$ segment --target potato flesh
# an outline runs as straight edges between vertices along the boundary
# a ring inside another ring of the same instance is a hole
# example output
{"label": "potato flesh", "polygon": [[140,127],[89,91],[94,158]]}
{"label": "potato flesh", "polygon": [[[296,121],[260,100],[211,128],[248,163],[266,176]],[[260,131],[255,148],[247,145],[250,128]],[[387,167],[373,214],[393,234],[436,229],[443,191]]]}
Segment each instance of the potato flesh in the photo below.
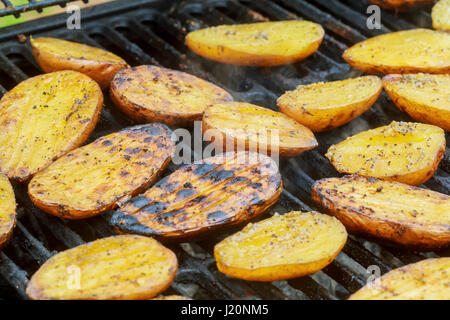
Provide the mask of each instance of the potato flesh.
{"label": "potato flesh", "polygon": [[428,259],[399,268],[391,271],[379,278],[369,285],[367,285],[355,293],[349,298],[352,300],[446,300],[450,299],[450,258],[444,258]]}
{"label": "potato flesh", "polygon": [[265,150],[275,152],[279,151],[280,155],[297,155],[306,150],[312,149],[318,145],[312,132],[307,128],[301,125],[294,120],[289,118],[283,114],[272,110],[247,103],[235,102],[230,103],[216,104],[206,109],[203,119],[203,131],[209,130],[218,131],[225,136],[222,139],[222,147],[226,145],[228,139],[232,141],[235,148],[242,147],[252,147],[259,150]]}
{"label": "potato flesh", "polygon": [[34,174],[46,167],[55,159],[84,142],[92,131],[98,119],[103,103],[103,96],[99,86],[90,78],[80,73],[72,71],[61,71],[33,77],[22,82],[3,96],[0,102],[0,171],[4,173],[9,177],[21,181],[26,181]]}
{"label": "potato flesh", "polygon": [[322,82],[298,86],[295,90],[287,92],[276,101],[282,112],[295,119],[300,123],[308,127],[314,131],[322,131],[334,128],[342,125],[350,121],[360,115],[372,106],[378,97],[382,90],[382,84],[380,79],[375,76],[365,76],[356,78],[329,82],[326,83]]}
{"label": "potato flesh", "polygon": [[101,239],[59,253],[48,260],[33,276],[28,284],[26,292],[31,299],[42,300],[56,299],[71,300],[102,300],[125,299],[149,299],[156,296],[169,286],[177,272],[177,259],[174,253],[160,244],[155,239],[139,236],[122,235]]}
{"label": "potato flesh", "polygon": [[435,126],[417,123],[399,122],[394,121],[389,125],[359,133],[329,148],[326,156],[339,172],[355,174],[383,179],[396,181],[414,185],[421,184],[430,178],[436,169],[445,151],[445,138],[444,131],[440,128]]}
{"label": "potato flesh", "polygon": [[445,31],[450,31],[450,0],[439,0],[434,6],[431,13],[433,26],[435,29]]}
{"label": "potato flesh", "polygon": [[450,75],[416,74],[410,74],[406,75],[389,75],[383,78],[383,84],[386,91],[397,106],[402,110],[407,112],[414,119],[439,126],[445,130],[450,131]]}
{"label": "potato flesh", "polygon": [[[270,218],[253,224],[249,224],[241,231],[227,238],[215,246],[214,254],[220,271],[236,277],[251,280],[270,281],[296,277],[316,272],[331,262],[338,254],[346,242],[347,234],[344,226],[335,218],[315,212],[292,212],[282,215],[277,214]],[[290,269],[288,273],[286,269]]]}
{"label": "potato flesh", "polygon": [[7,177],[1,174],[0,175],[0,250],[2,245],[7,241],[15,225],[16,221],[16,205],[14,193],[13,189]]}
{"label": "potato flesh", "polygon": [[89,217],[114,207],[117,203],[145,188],[155,181],[168,164],[174,151],[174,145],[171,139],[171,132],[166,126],[159,124],[153,124],[128,128],[101,138],[90,144],[75,150],[62,157],[32,179],[29,185],[29,194],[35,204],[50,213],[66,218],[76,219]]}
{"label": "potato flesh", "polygon": [[346,50],[342,56],[351,66],[364,71],[374,73],[414,73],[418,72],[439,73],[448,73],[450,69],[450,34],[424,29],[412,29],[414,30],[400,31],[386,34],[374,37],[359,43]]}

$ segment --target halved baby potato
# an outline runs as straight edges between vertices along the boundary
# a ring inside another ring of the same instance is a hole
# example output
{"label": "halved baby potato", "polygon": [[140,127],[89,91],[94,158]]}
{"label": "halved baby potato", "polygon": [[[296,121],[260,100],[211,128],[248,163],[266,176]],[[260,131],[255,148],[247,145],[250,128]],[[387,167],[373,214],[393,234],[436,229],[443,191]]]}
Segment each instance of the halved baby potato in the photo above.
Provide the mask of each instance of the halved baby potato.
{"label": "halved baby potato", "polygon": [[410,74],[404,75],[394,74],[383,77],[383,84],[384,88],[392,100],[399,109],[408,113],[413,118],[419,121],[436,125],[450,132],[450,75],[421,74]]}
{"label": "halved baby potato", "polygon": [[102,89],[107,89],[114,75],[120,70],[130,66],[120,57],[110,52],[94,47],[70,41],[48,37],[35,38],[30,37],[30,41],[34,57],[45,73],[62,70],[74,70],[85,74],[98,82]]}
{"label": "halved baby potato", "polygon": [[232,25],[225,25],[197,30],[189,33],[186,37],[186,44],[192,51],[201,56],[219,62],[240,65],[266,67],[287,64],[302,60],[314,53],[320,45],[325,33],[321,25],[309,21],[297,20],[266,22]]}
{"label": "halved baby potato", "polygon": [[275,205],[282,193],[282,181],[277,165],[272,159],[262,154],[247,152],[231,152],[204,159],[183,167],[160,181],[144,193],[133,198],[118,209],[111,218],[111,224],[121,232],[134,233],[160,238],[166,240],[184,240],[195,236],[206,235],[216,230],[244,223],[261,215]]}
{"label": "halved baby potato", "polygon": [[271,217],[253,224],[249,224],[241,231],[230,236],[215,246],[214,253],[219,271],[230,276],[251,281],[275,281],[293,278],[315,273],[331,263],[345,245],[347,238],[346,228],[335,218],[316,212],[303,212],[297,211]]}
{"label": "halved baby potato", "polygon": [[378,278],[350,296],[349,300],[450,300],[450,258],[444,257],[442,258],[434,258],[424,260],[395,269]]}
{"label": "halved baby potato", "polygon": [[403,10],[416,6],[422,6],[430,4],[431,4],[436,0],[369,0],[369,2],[373,4],[378,5],[383,8],[393,10]]}
{"label": "halved baby potato", "polygon": [[110,91],[112,100],[118,108],[133,120],[141,122],[159,122],[174,126],[178,125],[189,126],[196,120],[201,120],[205,108],[216,103],[233,100],[232,96],[221,88],[207,81],[186,73],[155,66],[146,65],[123,70],[117,73],[112,82]]}
{"label": "halved baby potato", "polygon": [[45,262],[32,277],[27,286],[26,293],[31,299],[38,300],[145,300],[153,298],[168,288],[176,275],[178,267],[176,255],[170,250],[152,238],[134,235],[120,235],[101,239],[58,253]]}
{"label": "halved baby potato", "polygon": [[434,6],[431,13],[433,26],[435,29],[443,31],[450,31],[450,0],[439,0]]}
{"label": "halved baby potato", "polygon": [[16,204],[14,192],[10,182],[7,177],[0,173],[0,250],[6,242],[10,237],[12,233],[14,227],[16,223]]}
{"label": "halved baby potato", "polygon": [[361,42],[351,47],[344,52],[343,57],[352,67],[370,73],[382,73],[387,74],[402,73],[416,73],[421,72],[445,74],[450,72],[450,34],[442,32],[425,29],[414,29],[410,30],[394,32],[377,36]]}
{"label": "halved baby potato", "polygon": [[87,76],[78,72],[66,70],[32,77],[22,82],[4,95],[0,101],[0,170],[10,178],[22,182],[26,182],[36,173],[49,165],[58,158],[67,152],[81,145],[89,136],[93,130],[99,118],[103,104],[103,94],[97,83]]}
{"label": "halved baby potato", "polygon": [[393,122],[389,125],[359,133],[329,148],[326,155],[338,172],[360,175],[401,182],[412,185],[418,185],[426,181],[433,176],[444,154],[446,143],[444,131],[440,128],[432,125],[418,123],[400,122]]}
{"label": "halved baby potato", "polygon": [[433,249],[450,246],[450,196],[429,190],[419,188],[396,182],[386,181],[358,176],[347,176],[340,178],[328,178],[317,181],[312,188],[312,198],[325,212],[335,216],[344,224],[348,231],[379,238],[405,246],[423,249]]}
{"label": "halved baby potato", "polygon": [[320,132],[342,126],[360,115],[369,109],[376,101],[382,90],[382,83],[379,77],[373,76],[363,76],[361,77],[324,83],[322,82],[298,86],[295,90],[287,92],[277,99],[277,103],[280,109],[283,113],[316,132]]}
{"label": "halved baby potato", "polygon": [[222,150],[229,148],[238,151],[251,150],[266,154],[278,154],[282,156],[296,156],[307,150],[313,149],[317,146],[317,142],[312,132],[307,128],[282,113],[248,103],[238,102],[230,102],[212,105],[206,109],[202,121],[203,135],[205,140],[211,138],[214,144]]}
{"label": "halved baby potato", "polygon": [[156,181],[169,163],[175,147],[171,139],[172,132],[163,124],[149,124],[128,128],[101,138],[87,145],[70,152],[56,161],[47,168],[35,175],[29,185],[28,191],[31,199],[41,209],[49,213],[63,218],[74,219],[79,219],[91,217],[108,210],[115,208],[118,204],[143,191]]}

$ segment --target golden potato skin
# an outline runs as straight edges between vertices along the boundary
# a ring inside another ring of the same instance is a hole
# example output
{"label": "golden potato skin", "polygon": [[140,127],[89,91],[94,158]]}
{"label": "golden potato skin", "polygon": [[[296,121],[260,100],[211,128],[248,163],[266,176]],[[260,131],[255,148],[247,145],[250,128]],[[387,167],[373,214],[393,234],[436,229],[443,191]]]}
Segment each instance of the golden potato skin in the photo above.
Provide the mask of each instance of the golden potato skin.
{"label": "golden potato skin", "polygon": [[134,235],[120,235],[101,239],[58,253],[45,262],[29,281],[26,292],[29,297],[34,300],[145,300],[153,298],[168,288],[176,275],[178,266],[176,255],[171,251],[152,238]]}
{"label": "golden potato skin", "polygon": [[450,0],[440,0],[434,5],[431,13],[432,19],[433,28],[437,30],[445,31],[450,32]]}
{"label": "golden potato skin", "polygon": [[383,77],[383,84],[384,88],[392,100],[399,109],[407,113],[416,120],[438,126],[450,132],[450,75],[416,74],[410,74],[404,75],[394,74]]}
{"label": "golden potato skin", "polygon": [[378,5],[383,8],[391,10],[395,10],[400,11],[417,6],[422,6],[426,5],[431,4],[436,0],[370,0],[368,1],[372,4]]}
{"label": "golden potato skin", "polygon": [[21,182],[27,182],[34,174],[48,166],[55,160],[67,152],[81,145],[89,136],[93,130],[99,118],[103,104],[103,94],[97,83],[87,76],[78,72],[66,70],[32,77],[20,83],[1,98],[0,103],[0,170],[11,179]]}
{"label": "golden potato skin", "polygon": [[7,177],[0,173],[0,251],[4,245],[11,235],[16,223],[16,204],[14,192],[10,182]]}
{"label": "golden potato skin", "polygon": [[41,209],[51,214],[68,219],[79,219],[88,218],[114,208],[123,201],[143,191],[156,181],[170,162],[175,146],[171,139],[172,132],[163,124],[149,124],[127,128],[101,138],[90,144],[77,149],[67,154],[36,175],[30,182],[28,190],[30,198]]}
{"label": "golden potato skin", "polygon": [[423,260],[391,271],[367,285],[349,297],[350,300],[450,300],[450,258],[446,257]]}
{"label": "golden potato skin", "polygon": [[251,104],[242,102],[229,102],[218,104],[208,107],[205,111],[202,121],[203,134],[205,138],[210,135],[215,145],[225,151],[227,147],[227,143],[234,146],[234,151],[258,151],[264,154],[278,154],[284,157],[294,157],[308,150],[315,148],[318,144],[312,132],[307,128],[281,113],[265,108]]}
{"label": "golden potato skin", "polygon": [[298,86],[295,90],[287,92],[277,99],[277,103],[280,109],[283,113],[309,128],[315,132],[321,132],[341,126],[349,122],[369,109],[376,101],[382,90],[382,84],[380,78],[373,76],[363,76],[361,77],[324,83],[322,82]]}
{"label": "golden potato skin", "polygon": [[342,58],[353,67],[368,73],[398,74],[409,73],[416,73],[421,72],[426,73],[441,74],[450,73],[450,34],[442,32],[425,29],[412,29],[414,30],[399,31],[381,35],[366,40],[356,44],[345,51]]}
{"label": "golden potato skin", "polygon": [[152,299],[153,300],[193,300],[191,299],[183,296],[175,295],[170,295],[166,296],[162,296]]}
{"label": "golden potato skin", "polygon": [[276,164],[271,158],[260,154],[245,152],[230,152],[217,156],[208,158],[183,167],[173,173],[156,184],[144,193],[133,198],[118,209],[111,218],[111,224],[122,232],[152,236],[165,240],[175,240],[180,241],[207,234],[214,231],[246,222],[261,215],[271,208],[278,200],[282,191],[282,180]]}
{"label": "golden potato skin", "polygon": [[354,175],[340,178],[328,178],[317,181],[312,188],[312,200],[326,212],[337,217],[346,227],[351,232],[367,235],[405,246],[421,249],[434,249],[450,246],[450,196],[429,190],[419,188],[396,182],[386,181],[373,178],[368,178]]}
{"label": "golden potato skin", "polygon": [[238,278],[251,281],[275,281],[298,277],[314,273],[322,269],[334,260],[346,243],[347,237],[346,229],[338,219],[316,212],[303,212],[297,211],[271,217],[253,224],[249,224],[241,231],[227,238],[215,246],[214,253],[219,271],[228,275]]}
{"label": "golden potato skin", "polygon": [[173,126],[189,126],[196,120],[201,120],[205,108],[213,104],[232,100],[232,96],[221,88],[211,83],[189,74],[156,66],[145,65],[139,67],[122,70],[116,74],[111,84],[110,92],[112,100],[119,109],[132,119],[139,122],[158,122]]}
{"label": "golden potato skin", "polygon": [[318,24],[308,21],[290,20],[288,21],[264,22],[234,25],[225,25],[207,28],[191,32],[186,37],[186,44],[192,51],[201,56],[218,62],[239,65],[266,67],[288,64],[305,59],[316,51],[322,42],[325,33],[323,28]]}
{"label": "golden potato skin", "polygon": [[115,74],[120,70],[130,66],[121,58],[116,55],[101,49],[78,43],[60,39],[47,37],[35,38],[30,37],[30,41],[34,57],[42,69],[47,73],[62,70],[72,70],[80,72],[90,77],[98,83],[103,90],[109,88],[110,83]]}
{"label": "golden potato skin", "polygon": [[412,185],[418,185],[423,183],[433,176],[445,151],[446,143],[444,131],[438,127],[426,124],[394,121],[390,125],[377,128],[359,133],[337,144],[330,147],[325,155],[336,169],[342,173],[355,174],[387,180],[396,181]]}

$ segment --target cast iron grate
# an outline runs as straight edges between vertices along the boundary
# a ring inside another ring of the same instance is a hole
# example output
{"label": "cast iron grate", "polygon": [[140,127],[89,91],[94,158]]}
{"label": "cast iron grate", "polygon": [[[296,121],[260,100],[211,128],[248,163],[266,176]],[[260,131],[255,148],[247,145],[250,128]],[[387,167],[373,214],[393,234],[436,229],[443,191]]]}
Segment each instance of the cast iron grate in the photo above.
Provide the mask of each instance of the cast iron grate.
{"label": "cast iron grate", "polygon": [[[64,8],[68,3],[77,1],[79,0],[28,0],[27,3],[15,6],[10,0],[0,0],[4,7],[0,12],[0,17],[11,15],[14,15],[17,19],[23,13],[29,11],[35,10],[40,13],[45,8],[58,5]],[[89,0],[81,0],[85,3],[88,3]]]}

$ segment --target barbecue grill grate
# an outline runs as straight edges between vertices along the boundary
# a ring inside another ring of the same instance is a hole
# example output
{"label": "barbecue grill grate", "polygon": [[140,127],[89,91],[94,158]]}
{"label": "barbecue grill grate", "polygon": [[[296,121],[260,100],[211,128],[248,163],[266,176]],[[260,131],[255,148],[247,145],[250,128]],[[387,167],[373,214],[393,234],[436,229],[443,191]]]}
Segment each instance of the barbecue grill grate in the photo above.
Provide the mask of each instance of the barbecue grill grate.
{"label": "barbecue grill grate", "polygon": [[[0,0],[4,7],[0,12],[0,17],[11,15],[17,18],[20,17],[21,13],[30,11],[35,10],[40,13],[41,13],[43,9],[49,7],[58,5],[64,8],[68,3],[77,1],[79,0],[28,0],[26,4],[22,4],[15,7],[10,0]],[[81,0],[85,3],[88,3],[89,0]]]}
{"label": "barbecue grill grate", "polygon": [[[352,69],[339,57],[349,45],[375,35],[397,30],[418,27],[431,27],[429,13],[420,10],[396,17],[383,11],[382,18],[383,27],[379,30],[366,29],[365,1],[283,0],[260,0],[256,1],[220,0],[176,3],[167,11],[167,1],[138,0],[131,3],[116,0],[115,4],[100,5],[82,13],[82,30],[65,30],[64,19],[44,18],[13,28],[5,28],[0,34],[0,96],[24,79],[41,73],[27,44],[18,43],[14,38],[17,34],[48,35],[80,42],[104,48],[121,56],[131,65],[153,64],[181,70],[211,81],[226,88],[236,99],[276,109],[275,99],[285,91],[295,88],[299,84],[342,79],[362,74]],[[366,271],[369,266],[378,266],[382,274],[394,268],[430,257],[448,256],[450,252],[420,252],[384,246],[352,236],[337,259],[323,270],[311,276],[270,283],[247,282],[227,277],[218,272],[211,254],[214,244],[227,235],[220,234],[201,241],[169,245],[177,254],[180,264],[179,272],[169,292],[199,299],[344,299],[365,284],[371,274]],[[323,25],[327,34],[321,47],[315,54],[303,62],[274,68],[256,68],[225,65],[206,60],[189,51],[183,42],[187,32],[204,26],[270,20],[283,20],[296,18],[312,20]],[[44,213],[32,204],[23,185],[14,185],[18,206],[18,222],[12,238],[0,255],[0,299],[24,299],[26,283],[39,266],[55,253],[98,238],[114,234],[103,216],[81,221],[66,221]],[[293,159],[282,159],[280,165],[285,188],[280,201],[270,213],[315,209],[310,199],[310,188],[316,179],[338,175],[323,155],[330,145],[360,131],[387,124],[393,120],[411,120],[407,115],[399,111],[384,93],[375,105],[362,116],[342,127],[316,135],[320,146]],[[133,124],[115,108],[106,95],[105,105],[99,124],[89,141]],[[450,153],[448,148],[446,155],[434,177],[423,186],[449,195],[450,188]],[[177,168],[171,163],[168,174]]]}

